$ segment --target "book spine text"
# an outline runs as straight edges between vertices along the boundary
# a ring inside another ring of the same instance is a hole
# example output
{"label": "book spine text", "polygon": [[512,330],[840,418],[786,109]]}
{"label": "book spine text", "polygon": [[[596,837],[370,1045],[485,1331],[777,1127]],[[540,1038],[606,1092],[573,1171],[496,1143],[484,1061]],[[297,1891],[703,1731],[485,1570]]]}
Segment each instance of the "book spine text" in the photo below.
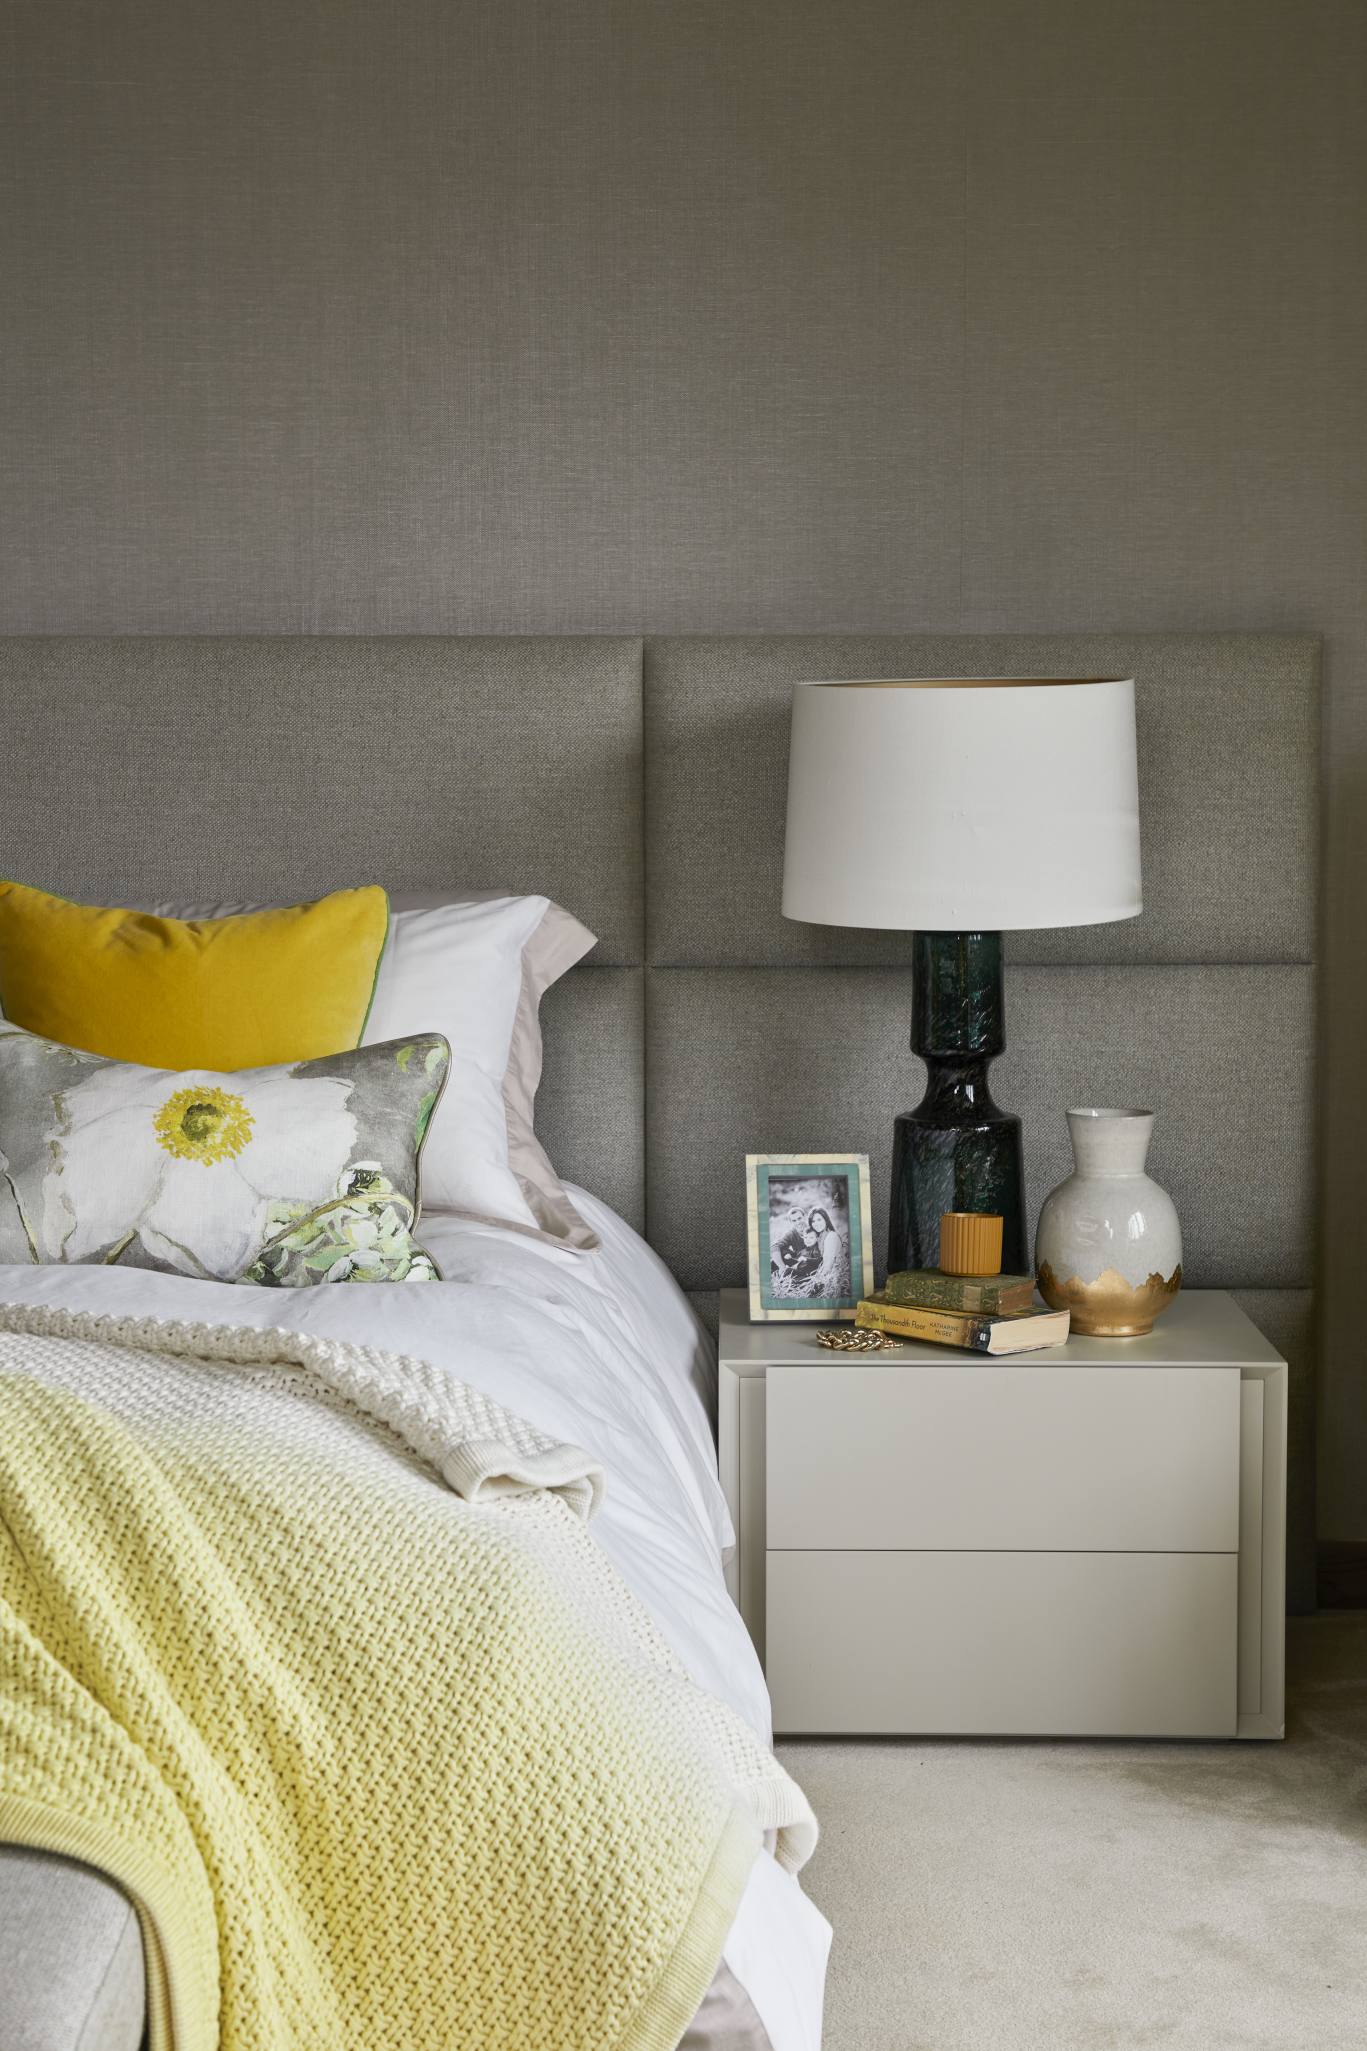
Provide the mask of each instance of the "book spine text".
{"label": "book spine text", "polygon": [[989,1319],[969,1314],[905,1305],[874,1304],[866,1300],[859,1303],[855,1323],[865,1328],[886,1331],[891,1335],[962,1347],[978,1351],[988,1351],[994,1327]]}

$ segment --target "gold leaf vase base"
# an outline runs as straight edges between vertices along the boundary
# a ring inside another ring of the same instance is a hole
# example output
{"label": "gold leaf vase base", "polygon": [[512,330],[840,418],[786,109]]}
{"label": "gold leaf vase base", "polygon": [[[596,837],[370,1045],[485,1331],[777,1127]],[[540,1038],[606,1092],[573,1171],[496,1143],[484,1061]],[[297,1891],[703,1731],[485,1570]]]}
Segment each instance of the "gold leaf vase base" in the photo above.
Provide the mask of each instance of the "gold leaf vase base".
{"label": "gold leaf vase base", "polygon": [[1152,1330],[1155,1319],[1176,1299],[1183,1279],[1180,1263],[1166,1280],[1155,1271],[1140,1284],[1132,1284],[1111,1267],[1089,1284],[1075,1275],[1061,1282],[1048,1262],[1042,1264],[1037,1277],[1040,1293],[1051,1308],[1070,1311],[1070,1332],[1081,1336],[1112,1337],[1142,1336]]}

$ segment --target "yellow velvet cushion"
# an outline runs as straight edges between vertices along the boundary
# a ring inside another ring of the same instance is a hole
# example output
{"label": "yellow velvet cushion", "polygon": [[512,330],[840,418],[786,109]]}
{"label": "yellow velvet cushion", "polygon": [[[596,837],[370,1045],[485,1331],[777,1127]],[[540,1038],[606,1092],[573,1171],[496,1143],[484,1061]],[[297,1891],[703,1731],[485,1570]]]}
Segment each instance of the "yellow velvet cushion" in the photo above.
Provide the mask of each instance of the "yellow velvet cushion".
{"label": "yellow velvet cushion", "polygon": [[320,1057],[357,1047],[365,1024],[388,929],[388,897],[375,886],[341,891],[309,904],[203,920],[181,920],[121,909],[84,906],[14,882],[0,881],[0,1010],[8,1021],[36,1035],[110,1058],[156,1068],[249,1069]]}

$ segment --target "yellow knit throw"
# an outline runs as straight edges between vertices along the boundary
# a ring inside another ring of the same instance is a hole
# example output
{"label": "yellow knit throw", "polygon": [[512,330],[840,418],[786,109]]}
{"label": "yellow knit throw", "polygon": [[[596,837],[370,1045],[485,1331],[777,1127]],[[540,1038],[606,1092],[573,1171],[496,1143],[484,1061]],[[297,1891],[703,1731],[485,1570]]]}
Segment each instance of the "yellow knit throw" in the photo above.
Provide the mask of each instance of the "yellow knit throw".
{"label": "yellow knit throw", "polygon": [[[86,1859],[122,1885],[138,1907],[148,1964],[152,2051],[670,2051],[703,1997],[764,1829],[778,1828],[780,1857],[796,1866],[816,1835],[801,1795],[739,1720],[692,1685],[597,1547],[569,1495],[501,1480],[463,1500],[412,1447],[440,1430],[444,1396],[424,1365],[287,1334],[133,1324],[0,1306],[0,1501],[0,1839]],[[447,1428],[453,1459],[493,1472],[494,1407],[478,1399],[478,1427]],[[414,1385],[422,1431],[402,1426]]]}

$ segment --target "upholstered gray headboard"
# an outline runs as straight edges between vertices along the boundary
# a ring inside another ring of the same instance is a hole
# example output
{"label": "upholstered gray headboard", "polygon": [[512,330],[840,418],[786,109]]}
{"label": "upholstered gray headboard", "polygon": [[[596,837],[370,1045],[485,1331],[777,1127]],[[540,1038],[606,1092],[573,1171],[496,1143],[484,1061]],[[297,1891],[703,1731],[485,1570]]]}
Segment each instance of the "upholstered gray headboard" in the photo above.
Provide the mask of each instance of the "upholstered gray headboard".
{"label": "upholstered gray headboard", "polygon": [[[77,896],[118,900],[300,897],[356,881],[546,890],[600,934],[597,953],[550,996],[540,1128],[561,1171],[597,1190],[644,1230],[692,1292],[739,1278],[744,1258],[742,1159],[745,1150],[855,1148],[871,1154],[881,1250],[892,1114],[920,1096],[920,1068],[908,1051],[908,937],[797,926],[780,917],[779,892],[790,684],[805,677],[1133,673],[1138,685],[1146,911],[1126,925],[1012,937],[1007,1053],[995,1071],[1002,1101],[1025,1115],[1031,1211],[1068,1165],[1063,1110],[1070,1102],[1147,1101],[1159,1114],[1150,1164],[1180,1207],[1191,1283],[1229,1286],[1293,1362],[1292,1601],[1310,1600],[1313,1518],[1312,1347],[1318,642],[1282,636],[836,636],[750,638],[0,639],[5,732],[0,871]],[[842,792],[831,790],[831,834],[839,834]]]}

